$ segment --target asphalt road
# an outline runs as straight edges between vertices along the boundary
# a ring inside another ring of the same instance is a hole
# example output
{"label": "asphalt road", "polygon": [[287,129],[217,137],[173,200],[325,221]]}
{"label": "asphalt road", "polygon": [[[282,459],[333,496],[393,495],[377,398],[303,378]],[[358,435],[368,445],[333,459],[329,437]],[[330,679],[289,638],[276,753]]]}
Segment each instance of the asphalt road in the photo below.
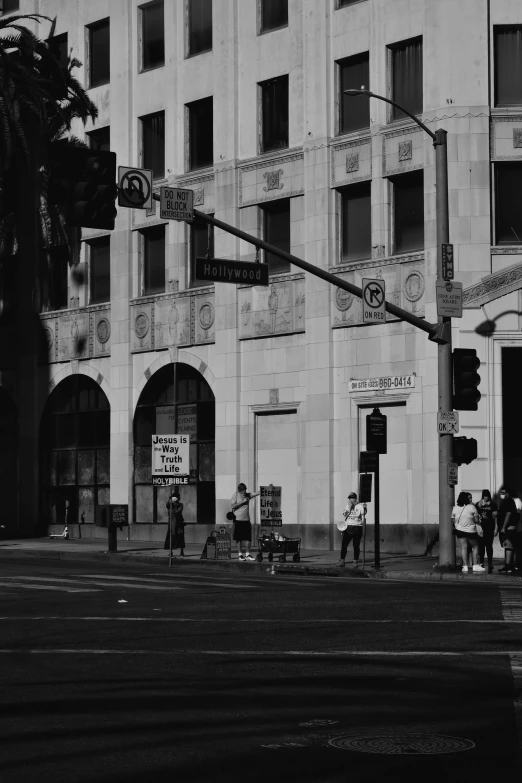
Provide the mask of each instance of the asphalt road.
{"label": "asphalt road", "polygon": [[516,774],[517,724],[514,702],[513,655],[522,652],[522,589],[498,588],[489,584],[425,583],[224,572],[177,564],[171,571],[152,567],[14,559],[10,556],[0,560],[0,779],[3,783],[47,781],[194,781],[297,781],[309,783],[348,781],[483,780]]}

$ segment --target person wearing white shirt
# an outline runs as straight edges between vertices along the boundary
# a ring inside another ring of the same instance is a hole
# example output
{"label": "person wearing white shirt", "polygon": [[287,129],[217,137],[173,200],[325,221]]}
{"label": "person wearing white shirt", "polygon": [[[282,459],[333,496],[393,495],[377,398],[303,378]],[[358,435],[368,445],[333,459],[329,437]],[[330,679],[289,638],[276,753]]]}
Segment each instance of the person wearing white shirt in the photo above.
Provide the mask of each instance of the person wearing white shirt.
{"label": "person wearing white shirt", "polygon": [[357,493],[351,492],[348,496],[348,503],[343,512],[343,521],[337,525],[338,529],[343,532],[340,557],[339,566],[344,567],[349,543],[353,540],[354,558],[354,564],[359,564],[360,544],[363,533],[366,511],[366,505],[362,503],[357,503]]}
{"label": "person wearing white shirt", "polygon": [[473,560],[473,572],[485,572],[485,568],[479,564],[479,536],[477,530],[477,524],[479,520],[477,509],[473,504],[469,502],[469,493],[465,492],[460,492],[457,502],[452,511],[452,519],[460,545],[462,560],[462,572],[469,572],[468,559],[468,548],[471,547]]}

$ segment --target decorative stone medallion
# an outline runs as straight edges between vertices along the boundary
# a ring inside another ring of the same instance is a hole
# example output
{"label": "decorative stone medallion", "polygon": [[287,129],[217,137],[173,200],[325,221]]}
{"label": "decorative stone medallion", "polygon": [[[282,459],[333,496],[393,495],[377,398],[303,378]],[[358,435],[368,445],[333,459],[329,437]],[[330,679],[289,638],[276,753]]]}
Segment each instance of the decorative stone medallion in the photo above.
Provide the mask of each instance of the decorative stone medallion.
{"label": "decorative stone medallion", "polygon": [[280,181],[280,176],[284,173],[283,169],[263,173],[263,178],[266,179],[266,186],[263,187],[263,191],[267,192],[271,190],[278,189],[282,189],[284,185]]}
{"label": "decorative stone medallion", "polygon": [[201,306],[199,310],[198,317],[199,322],[204,332],[205,339],[209,338],[208,337],[208,333],[214,323],[215,317],[215,310],[213,304],[209,302],[204,302]]}
{"label": "decorative stone medallion", "polygon": [[398,157],[400,161],[412,160],[412,140],[405,141],[399,142],[398,147]]}
{"label": "decorative stone medallion", "polygon": [[97,337],[99,342],[103,345],[108,342],[111,332],[110,323],[107,318],[102,318],[98,321],[97,328]]}
{"label": "decorative stone medallion", "polygon": [[420,271],[412,271],[407,275],[404,285],[404,293],[409,302],[416,302],[424,295],[425,285],[424,277]]}
{"label": "decorative stone medallion", "polygon": [[516,148],[522,148],[522,128],[514,128],[513,131],[513,147]]}
{"label": "decorative stone medallion", "polygon": [[345,315],[352,305],[354,298],[352,294],[345,290],[337,287],[335,294],[335,303],[337,308],[342,314],[342,319],[345,320]]}
{"label": "decorative stone medallion", "polygon": [[150,327],[150,323],[149,318],[145,312],[141,312],[136,316],[135,323],[135,332],[137,336],[140,340],[144,338],[148,333]]}
{"label": "decorative stone medallion", "polygon": [[44,329],[44,333],[47,347],[48,350],[50,350],[53,344],[54,340],[54,335],[52,331],[49,327],[45,327]]}
{"label": "decorative stone medallion", "polygon": [[194,206],[199,206],[204,205],[205,195],[205,193],[204,188],[199,188],[194,191]]}
{"label": "decorative stone medallion", "polygon": [[346,172],[349,173],[355,172],[359,170],[359,153],[346,154]]}

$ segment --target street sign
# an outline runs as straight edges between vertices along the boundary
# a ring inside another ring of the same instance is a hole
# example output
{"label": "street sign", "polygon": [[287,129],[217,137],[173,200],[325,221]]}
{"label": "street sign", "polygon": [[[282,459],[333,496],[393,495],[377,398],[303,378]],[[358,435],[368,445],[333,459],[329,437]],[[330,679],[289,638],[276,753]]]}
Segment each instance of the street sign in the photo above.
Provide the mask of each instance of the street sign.
{"label": "street sign", "polygon": [[378,408],[374,408],[373,412],[366,417],[366,445],[368,451],[374,451],[380,454],[387,454],[387,417],[381,413]]}
{"label": "street sign", "polygon": [[247,284],[259,286],[269,286],[269,271],[268,264],[227,260],[223,259],[203,258],[196,258],[196,259],[196,272],[195,277],[199,280],[207,280],[213,282],[218,282],[238,284]]}
{"label": "street sign", "polygon": [[190,471],[189,455],[190,449],[190,436],[185,434],[154,434],[152,438],[152,484],[158,486],[165,486],[173,484],[187,484]]}
{"label": "street sign", "polygon": [[360,473],[372,473],[376,471],[378,455],[376,451],[360,451]]}
{"label": "street sign", "polygon": [[110,520],[109,522],[110,526],[119,527],[121,531],[123,526],[128,527],[129,524],[128,519],[128,505],[118,504],[110,504]]}
{"label": "street sign", "polygon": [[436,285],[437,316],[446,317],[453,317],[462,318],[462,283],[437,280]]}
{"label": "street sign", "polygon": [[194,218],[194,191],[181,188],[162,186],[160,189],[160,218],[179,221],[192,221]]}
{"label": "street sign", "polygon": [[384,323],[386,319],[385,304],[385,284],[384,280],[378,279],[374,280],[370,279],[362,279],[363,323]]}
{"label": "street sign", "polygon": [[359,392],[373,391],[394,390],[407,390],[415,387],[415,374],[410,375],[396,376],[389,376],[377,378],[349,379],[348,393]]}
{"label": "street sign", "polygon": [[143,209],[151,209],[153,200],[152,195],[152,179],[153,175],[152,170],[118,166],[118,205],[126,208]]}
{"label": "street sign", "polygon": [[442,270],[442,276],[445,281],[453,280],[454,276],[454,261],[453,244],[441,244]]}
{"label": "street sign", "polygon": [[451,486],[455,486],[458,482],[458,467],[457,463],[453,462],[448,462],[448,484]]}
{"label": "street sign", "polygon": [[438,412],[437,421],[437,425],[438,433],[442,435],[455,434],[459,432],[459,416],[457,411],[450,411],[446,412]]}
{"label": "street sign", "polygon": [[282,486],[276,486],[272,485],[260,486],[260,524],[276,526],[282,526],[282,512],[281,508],[282,496]]}
{"label": "street sign", "polygon": [[372,479],[373,477],[371,473],[360,475],[359,502],[363,503],[372,501]]}

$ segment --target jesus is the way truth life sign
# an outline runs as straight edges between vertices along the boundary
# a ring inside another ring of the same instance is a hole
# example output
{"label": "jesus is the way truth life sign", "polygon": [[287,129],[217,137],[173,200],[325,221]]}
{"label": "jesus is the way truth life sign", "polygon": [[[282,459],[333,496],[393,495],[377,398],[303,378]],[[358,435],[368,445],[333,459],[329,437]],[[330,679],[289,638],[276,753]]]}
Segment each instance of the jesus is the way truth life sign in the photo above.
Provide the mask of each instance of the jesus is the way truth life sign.
{"label": "jesus is the way truth life sign", "polygon": [[152,484],[162,486],[176,484],[187,484],[190,468],[189,463],[190,439],[189,435],[183,434],[152,435]]}

